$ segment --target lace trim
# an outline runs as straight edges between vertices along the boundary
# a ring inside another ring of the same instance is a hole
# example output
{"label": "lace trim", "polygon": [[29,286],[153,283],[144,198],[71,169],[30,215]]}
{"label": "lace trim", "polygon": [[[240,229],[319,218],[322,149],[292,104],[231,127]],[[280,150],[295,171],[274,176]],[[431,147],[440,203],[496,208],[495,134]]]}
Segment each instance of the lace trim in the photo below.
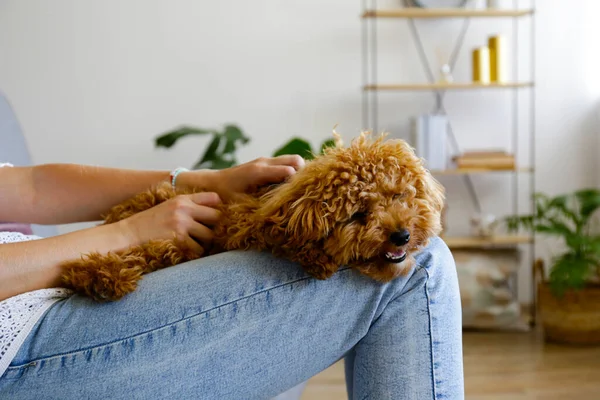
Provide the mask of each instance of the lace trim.
{"label": "lace trim", "polygon": [[[42,289],[21,294],[7,299],[0,302],[0,377],[2,375],[37,322],[48,308],[57,301],[61,299],[69,296],[73,293],[71,290],[62,288],[53,288],[51,289]],[[26,235],[16,232],[0,232],[0,244],[17,242],[40,239],[38,236],[30,235]]]}

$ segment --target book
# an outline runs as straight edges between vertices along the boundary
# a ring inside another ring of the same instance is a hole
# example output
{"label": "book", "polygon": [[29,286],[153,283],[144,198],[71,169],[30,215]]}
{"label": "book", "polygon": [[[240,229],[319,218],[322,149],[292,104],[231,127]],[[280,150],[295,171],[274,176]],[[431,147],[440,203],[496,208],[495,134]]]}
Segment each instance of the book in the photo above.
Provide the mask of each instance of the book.
{"label": "book", "polygon": [[508,156],[500,156],[498,157],[467,158],[459,157],[455,159],[456,168],[474,168],[497,169],[515,169],[515,162],[514,157]]}
{"label": "book", "polygon": [[491,157],[512,156],[503,150],[498,149],[496,150],[472,150],[463,152],[460,156],[455,156],[455,158],[461,157],[459,158],[474,158]]}
{"label": "book", "polygon": [[429,169],[446,169],[448,162],[447,139],[447,129],[448,121],[446,115],[432,114],[424,114],[414,118],[412,126],[413,144],[416,153],[418,157],[423,158],[426,164]]}

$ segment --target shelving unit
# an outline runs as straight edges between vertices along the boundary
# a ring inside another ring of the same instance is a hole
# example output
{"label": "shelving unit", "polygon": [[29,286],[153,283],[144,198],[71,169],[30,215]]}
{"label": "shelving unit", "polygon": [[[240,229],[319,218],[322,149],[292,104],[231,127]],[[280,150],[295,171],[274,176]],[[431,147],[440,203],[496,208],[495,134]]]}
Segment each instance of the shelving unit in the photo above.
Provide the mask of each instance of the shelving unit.
{"label": "shelving unit", "polygon": [[512,236],[508,235],[506,236],[495,236],[491,238],[467,237],[448,237],[444,239],[450,249],[469,248],[483,248],[503,246],[508,246],[533,243],[533,237],[529,236],[522,236],[516,235]]}
{"label": "shelving unit", "polygon": [[365,85],[362,90],[369,91],[427,91],[438,90],[442,91],[453,90],[503,89],[520,88],[525,88],[534,86],[532,82],[519,82],[497,83],[492,83],[486,84],[470,82],[466,82],[464,83],[424,83],[416,84],[412,83],[408,84],[387,84]]}
{"label": "shelving unit", "polygon": [[475,168],[460,168],[462,169],[433,170],[429,171],[434,175],[442,176],[447,175],[465,175],[478,174],[501,173],[512,173],[516,172],[525,173],[532,173],[535,171],[531,168],[504,169],[497,169]]}
{"label": "shelving unit", "polygon": [[492,10],[454,9],[426,9],[414,7],[408,7],[404,8],[396,9],[365,10],[362,15],[362,18],[454,18],[477,17],[481,18],[485,17],[489,18],[516,17],[520,17],[532,15],[534,11],[533,9],[513,10]]}
{"label": "shelving unit", "polygon": [[[434,175],[451,179],[453,175],[463,180],[476,210],[482,211],[471,175],[504,174],[510,175],[512,191],[512,213],[519,213],[519,174],[527,174],[529,178],[529,190],[532,195],[535,191],[535,176],[533,167],[535,163],[535,91],[535,60],[533,56],[535,49],[535,0],[531,0],[530,8],[519,8],[516,0],[513,9],[506,10],[461,8],[451,9],[434,9],[411,7],[388,9],[378,9],[376,0],[363,0],[362,24],[363,72],[363,125],[378,133],[379,105],[379,93],[396,91],[415,92],[430,91],[435,97],[434,113],[447,114],[443,104],[446,91],[481,91],[504,90],[512,92],[511,131],[506,133],[511,136],[512,147],[511,152],[517,160],[517,167],[509,169],[473,168],[438,170],[431,171]],[[464,82],[444,83],[436,80],[425,54],[424,47],[415,25],[414,19],[434,19],[459,18],[465,20],[450,58],[449,65],[454,68],[468,28],[468,20],[475,18],[504,18],[512,20],[512,48],[514,60],[512,81],[501,83],[488,83]],[[382,19],[395,19],[407,22],[427,77],[427,82],[378,82],[377,21]],[[535,240],[533,236],[506,235],[489,238],[475,237],[461,237],[444,235],[444,240],[451,249],[475,248],[480,249],[504,247],[529,246],[532,266],[535,258]],[[529,165],[519,165],[517,156],[520,150],[518,144],[523,124],[519,124],[519,93],[524,90],[531,90],[530,94],[528,135],[529,143]],[[527,80],[519,80],[519,60],[518,49],[523,40],[519,35],[518,22],[525,18],[530,18],[530,75]],[[450,142],[456,153],[460,153],[459,144],[449,123],[448,128]],[[532,285],[532,310],[535,310],[535,298],[536,288]],[[535,313],[532,312],[532,325],[535,325]],[[532,199],[530,205],[532,211],[535,206]]]}

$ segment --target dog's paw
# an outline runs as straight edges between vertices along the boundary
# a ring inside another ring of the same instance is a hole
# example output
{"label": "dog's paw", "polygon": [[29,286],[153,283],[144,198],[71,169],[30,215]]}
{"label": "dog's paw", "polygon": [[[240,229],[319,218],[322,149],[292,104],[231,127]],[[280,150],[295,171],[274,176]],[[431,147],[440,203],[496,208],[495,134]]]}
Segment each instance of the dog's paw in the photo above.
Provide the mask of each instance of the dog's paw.
{"label": "dog's paw", "polygon": [[126,265],[121,258],[113,254],[102,256],[98,254],[90,254],[77,261],[70,262],[63,265],[62,281],[67,287],[71,288],[76,292],[91,298],[98,302],[115,301],[134,291],[137,287],[138,281],[142,278],[144,261],[141,257],[136,264],[135,260],[128,258]]}

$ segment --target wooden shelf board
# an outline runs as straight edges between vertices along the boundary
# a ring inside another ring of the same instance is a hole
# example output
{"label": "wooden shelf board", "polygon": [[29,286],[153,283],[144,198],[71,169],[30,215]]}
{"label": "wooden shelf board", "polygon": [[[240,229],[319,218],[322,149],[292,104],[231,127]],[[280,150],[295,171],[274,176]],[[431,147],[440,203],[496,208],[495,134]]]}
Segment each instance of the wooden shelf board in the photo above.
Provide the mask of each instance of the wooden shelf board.
{"label": "wooden shelf board", "polygon": [[525,244],[532,243],[534,239],[530,236],[513,236],[510,235],[506,236],[495,236],[490,238],[472,237],[442,237],[442,238],[450,249],[466,248],[479,248]]}
{"label": "wooden shelf board", "polygon": [[429,171],[435,175],[456,175],[479,174],[489,173],[510,172],[514,172],[529,173],[534,171],[533,168],[526,168],[504,169],[478,168],[463,168],[461,169],[435,170]]}
{"label": "wooden shelf board", "polygon": [[367,85],[363,87],[363,90],[368,91],[391,91],[395,90],[399,91],[438,90],[467,90],[490,89],[521,88],[533,87],[533,82],[518,82],[492,83],[486,84],[473,82],[457,83],[447,83],[439,82],[441,83],[403,84],[387,84]]}
{"label": "wooden shelf board", "polygon": [[512,9],[506,10],[484,9],[477,10],[461,8],[448,8],[426,9],[415,7],[405,7],[407,8],[368,10],[363,13],[361,18],[445,18],[468,17],[522,17],[534,14],[534,9],[520,9],[516,10]]}

